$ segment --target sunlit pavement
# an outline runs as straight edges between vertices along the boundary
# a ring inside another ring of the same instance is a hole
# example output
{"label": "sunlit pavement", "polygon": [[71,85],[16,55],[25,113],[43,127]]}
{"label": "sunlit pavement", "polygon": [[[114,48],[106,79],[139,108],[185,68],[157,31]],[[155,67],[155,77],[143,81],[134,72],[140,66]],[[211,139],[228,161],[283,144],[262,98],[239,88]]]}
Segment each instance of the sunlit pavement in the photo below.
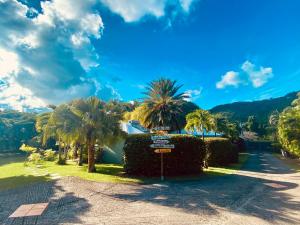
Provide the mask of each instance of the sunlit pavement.
{"label": "sunlit pavement", "polygon": [[[6,219],[20,204],[42,202],[50,202],[50,206],[38,224],[126,224],[174,224],[178,225],[193,224],[300,224],[300,175],[269,154],[257,153],[252,153],[244,167],[233,175],[214,177],[198,181],[177,183],[167,183],[144,185],[116,184],[91,182],[72,177],[58,179],[50,182],[37,184],[13,190],[0,192],[0,223],[10,223]],[[33,223],[28,219],[27,224]],[[21,224],[20,220],[14,224]]]}

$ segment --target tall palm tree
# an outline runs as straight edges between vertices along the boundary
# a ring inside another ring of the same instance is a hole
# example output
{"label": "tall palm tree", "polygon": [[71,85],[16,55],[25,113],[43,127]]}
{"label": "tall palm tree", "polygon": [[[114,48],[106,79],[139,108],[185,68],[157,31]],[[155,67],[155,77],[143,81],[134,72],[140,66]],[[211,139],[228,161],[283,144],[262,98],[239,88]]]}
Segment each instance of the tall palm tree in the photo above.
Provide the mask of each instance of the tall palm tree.
{"label": "tall palm tree", "polygon": [[[51,113],[47,123],[43,128],[43,144],[45,144],[48,139],[52,137],[58,140],[59,152],[58,157],[59,155],[58,163],[63,163],[66,157],[62,160],[62,151],[61,147],[64,146],[64,149],[68,145],[75,139],[81,135],[80,124],[80,118],[72,112],[70,106],[66,104],[63,104],[55,108],[55,110]],[[66,148],[65,150],[65,156],[66,154]]]}
{"label": "tall palm tree", "polygon": [[215,114],[212,119],[213,119],[213,129],[215,132],[215,137],[217,133],[217,132],[225,134],[228,128],[227,126],[228,122],[227,118],[225,117],[221,114]]}
{"label": "tall palm tree", "polygon": [[144,120],[145,124],[148,128],[153,128],[159,126],[168,126],[172,130],[176,130],[180,132],[180,127],[178,118],[182,112],[182,108],[184,103],[185,103],[184,99],[187,98],[187,95],[183,93],[178,93],[179,89],[183,86],[177,85],[177,81],[173,80],[162,78],[151,82],[146,88],[144,103],[146,109],[145,114]]}
{"label": "tall palm tree", "polygon": [[80,118],[80,130],[81,134],[84,138],[88,149],[88,172],[96,172],[95,163],[95,145],[96,143],[102,147],[106,142],[108,140],[112,137],[120,134],[120,131],[118,117],[114,113],[107,112],[105,103],[101,101],[96,97],[91,97],[86,100],[74,100],[71,104],[71,110],[74,114]]}
{"label": "tall palm tree", "polygon": [[202,137],[204,141],[204,131],[208,131],[212,130],[213,126],[213,122],[212,117],[208,111],[200,109],[198,109],[193,112],[188,114],[186,117],[187,125],[186,123],[185,129],[189,131],[195,131],[195,130],[202,133]]}

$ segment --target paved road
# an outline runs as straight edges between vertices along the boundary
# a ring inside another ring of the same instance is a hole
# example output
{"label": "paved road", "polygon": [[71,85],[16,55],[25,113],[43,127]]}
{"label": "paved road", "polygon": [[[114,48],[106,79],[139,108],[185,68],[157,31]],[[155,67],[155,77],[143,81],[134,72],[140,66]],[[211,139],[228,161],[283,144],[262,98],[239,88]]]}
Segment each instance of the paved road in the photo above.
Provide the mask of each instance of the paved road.
{"label": "paved road", "polygon": [[[300,173],[296,173],[270,154],[253,153],[243,168],[237,174],[200,180],[196,182],[172,183],[144,185],[115,184],[91,182],[69,177],[50,182],[33,185],[13,190],[0,192],[0,222],[5,223],[5,219],[19,204],[50,201],[50,207],[41,219],[39,224],[88,224],[92,225],[111,224],[115,225],[144,224],[176,225],[195,224],[246,224],[300,224]],[[32,225],[32,220],[27,222]]]}

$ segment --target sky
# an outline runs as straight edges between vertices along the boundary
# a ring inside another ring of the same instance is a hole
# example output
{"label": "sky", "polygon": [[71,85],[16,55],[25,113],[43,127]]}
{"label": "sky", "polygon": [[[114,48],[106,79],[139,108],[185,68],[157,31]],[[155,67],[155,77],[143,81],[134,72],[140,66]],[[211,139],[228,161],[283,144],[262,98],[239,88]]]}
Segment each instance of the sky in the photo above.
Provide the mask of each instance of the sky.
{"label": "sky", "polygon": [[181,90],[190,96],[189,100],[197,104],[202,108],[209,109],[216,105],[240,101],[250,101],[278,97],[300,89],[300,1],[296,0],[133,0],[53,0],[49,1],[31,0],[0,0],[0,108],[11,108],[22,111],[39,110],[50,104],[59,104],[78,98],[95,95],[104,100],[117,99],[125,102],[142,99],[145,87],[149,82],[163,77],[176,80],[182,86]]}

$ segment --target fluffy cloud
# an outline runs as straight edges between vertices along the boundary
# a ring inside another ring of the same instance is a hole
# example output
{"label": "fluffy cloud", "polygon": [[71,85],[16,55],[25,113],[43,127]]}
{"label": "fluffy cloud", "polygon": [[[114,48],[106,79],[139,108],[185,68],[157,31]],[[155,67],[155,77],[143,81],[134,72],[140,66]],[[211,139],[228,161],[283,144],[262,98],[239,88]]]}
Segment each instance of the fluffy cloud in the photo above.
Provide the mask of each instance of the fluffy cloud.
{"label": "fluffy cloud", "polygon": [[187,100],[188,101],[194,101],[201,97],[201,95],[203,90],[202,86],[200,89],[192,89],[185,91],[185,93],[187,97],[186,101]]}
{"label": "fluffy cloud", "polygon": [[0,0],[0,26],[0,78],[1,82],[0,105],[7,105],[20,110],[26,108],[43,107],[48,104],[58,104],[74,98],[98,95],[104,99],[115,98],[121,98],[117,91],[110,85],[101,83],[90,76],[92,70],[99,65],[100,57],[95,50],[91,40],[101,38],[104,25],[97,9],[100,4],[104,4],[113,12],[123,17],[126,22],[136,21],[147,15],[158,17],[165,16],[168,5],[174,5],[177,10],[188,12],[194,0],[118,0],[72,0],[63,0],[41,1],[41,7],[37,10],[26,5],[28,1],[8,0]]}
{"label": "fluffy cloud", "polygon": [[41,13],[36,12],[35,16],[29,18],[27,13],[33,10],[25,5],[15,0],[0,0],[0,17],[5,19],[0,20],[0,79],[7,84],[1,87],[0,104],[7,104],[15,108],[20,110],[23,106],[27,108],[40,107],[50,103],[57,104],[74,98],[85,97],[99,93],[106,96],[110,94],[116,97],[116,91],[106,87],[101,87],[101,92],[99,89],[88,75],[88,71],[99,64],[99,58],[91,42],[91,38],[100,39],[103,28],[103,22],[95,7],[97,0],[77,0],[75,5],[73,0],[57,0],[41,2]]}
{"label": "fluffy cloud", "polygon": [[228,86],[231,86],[238,87],[242,82],[239,76],[239,73],[234,71],[229,71],[224,75],[222,76],[220,81],[216,83],[216,87],[219,89],[222,89]]}
{"label": "fluffy cloud", "polygon": [[254,87],[257,88],[262,86],[266,83],[267,83],[269,79],[273,77],[273,75],[272,68],[268,67],[266,68],[261,66],[258,70],[255,65],[249,61],[245,61],[242,66],[241,69],[248,75],[249,79]]}
{"label": "fluffy cloud", "polygon": [[184,11],[187,12],[189,11],[191,4],[196,0],[121,0],[123,1],[117,0],[100,0],[106,6],[113,12],[120,15],[126,22],[134,22],[139,20],[146,15],[151,15],[158,18],[164,16],[166,7],[171,5]]}
{"label": "fluffy cloud", "polygon": [[242,65],[239,72],[230,71],[223,75],[220,81],[215,84],[218,89],[222,89],[228,86],[238,87],[240,84],[248,85],[250,82],[254,88],[257,88],[262,86],[268,82],[273,76],[273,72],[271,67],[264,67],[260,66],[259,68],[254,64],[247,60]]}

